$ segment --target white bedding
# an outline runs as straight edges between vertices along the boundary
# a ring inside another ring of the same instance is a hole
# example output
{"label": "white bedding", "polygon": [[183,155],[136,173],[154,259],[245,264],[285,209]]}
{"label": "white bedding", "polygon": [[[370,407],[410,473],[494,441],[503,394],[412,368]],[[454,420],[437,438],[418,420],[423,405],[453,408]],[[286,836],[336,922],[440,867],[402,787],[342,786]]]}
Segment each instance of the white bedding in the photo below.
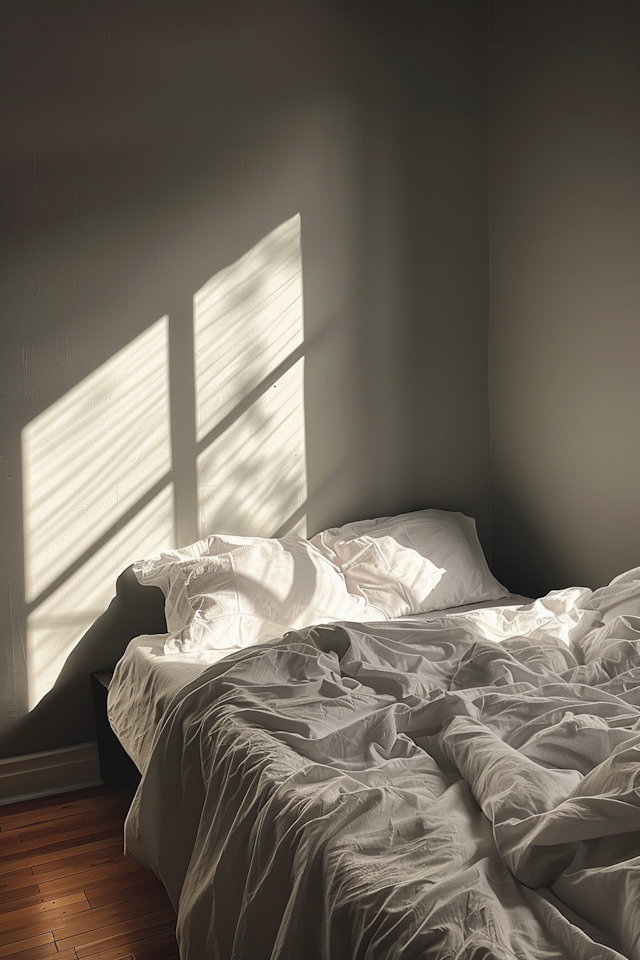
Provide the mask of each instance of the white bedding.
{"label": "white bedding", "polygon": [[[448,616],[310,628],[235,653],[209,667],[180,655],[185,685],[177,697],[165,668],[147,672],[145,683],[155,687],[151,701],[166,715],[141,753],[145,774],[126,823],[127,851],[157,871],[178,910],[178,936],[183,960],[356,960],[432,960],[599,960],[640,955],[640,617],[603,615],[598,600],[615,609],[615,595],[574,587],[525,606],[490,608]],[[134,668],[120,668],[110,695],[112,722],[126,743],[127,708],[131,716]],[[139,663],[144,637],[128,663]]]}
{"label": "white bedding", "polygon": [[[154,737],[165,713],[174,699],[187,684],[194,680],[207,669],[237,648],[205,649],[178,653],[167,642],[167,634],[139,636],[133,640],[116,666],[109,697],[109,720],[125,749],[141,772],[145,770]],[[492,600],[446,609],[448,615],[496,606]],[[530,599],[510,593],[499,606],[513,607],[530,603]],[[416,615],[418,620],[431,620],[443,616],[443,610]]]}
{"label": "white bedding", "polygon": [[194,652],[209,649],[229,651],[285,635],[286,631],[334,621],[376,621],[507,597],[508,591],[491,575],[479,541],[474,519],[457,512],[428,509],[391,517],[357,521],[321,532],[309,540],[293,535],[282,538],[243,537],[215,534],[180,549],[168,550],[133,565],[140,583],[158,586],[165,596],[165,612],[169,635],[165,642],[167,652]]}

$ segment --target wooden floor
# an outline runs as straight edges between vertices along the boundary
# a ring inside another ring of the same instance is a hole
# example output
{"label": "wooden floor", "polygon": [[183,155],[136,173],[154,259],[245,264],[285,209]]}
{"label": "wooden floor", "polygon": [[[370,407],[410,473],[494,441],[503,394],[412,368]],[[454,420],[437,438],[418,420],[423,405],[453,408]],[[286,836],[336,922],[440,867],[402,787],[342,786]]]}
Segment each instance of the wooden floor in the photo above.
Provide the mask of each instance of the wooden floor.
{"label": "wooden floor", "polygon": [[100,787],[0,807],[0,958],[23,960],[90,958],[94,960],[178,960],[179,955],[175,937],[175,914],[164,889],[153,873],[123,855],[123,822],[134,792],[129,787]]}

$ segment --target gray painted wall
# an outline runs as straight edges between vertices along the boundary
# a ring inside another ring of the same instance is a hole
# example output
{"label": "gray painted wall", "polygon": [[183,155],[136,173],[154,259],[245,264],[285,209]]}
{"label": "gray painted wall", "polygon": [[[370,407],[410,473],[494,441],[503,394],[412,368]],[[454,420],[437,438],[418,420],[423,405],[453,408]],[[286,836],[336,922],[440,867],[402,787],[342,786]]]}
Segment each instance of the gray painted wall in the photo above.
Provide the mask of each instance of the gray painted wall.
{"label": "gray painted wall", "polygon": [[640,376],[640,8],[635,0],[538,2],[509,1],[491,4],[491,316],[490,363],[493,563],[496,574],[513,589],[535,595],[572,583],[595,587],[640,562]]}
{"label": "gray painted wall", "polygon": [[[85,385],[162,317],[169,316],[172,470],[166,479],[175,495],[177,542],[194,539],[195,454],[192,323],[192,296],[208,281],[286,220],[300,213],[304,288],[307,504],[303,504],[310,534],[333,523],[431,505],[461,509],[476,517],[486,546],[490,529],[487,367],[487,86],[485,4],[446,0],[406,4],[399,18],[396,5],[300,0],[205,2],[57,0],[10,0],[2,5],[1,57],[4,70],[2,182],[6,187],[2,260],[1,496],[4,546],[0,575],[0,755],[9,756],[81,742],[93,738],[88,675],[112,657],[88,635],[76,645],[52,691],[29,711],[26,621],[67,589],[67,622],[59,621],[57,638],[92,620],[108,603],[116,572],[132,560],[134,514],[118,518],[118,490],[110,528],[88,547],[69,543],[67,568],[27,607],[25,600],[21,437],[28,424]],[[108,419],[94,425],[96,485],[117,448]],[[74,472],[59,462],[70,443],[48,434],[51,487]],[[78,495],[77,512],[91,511]],[[92,409],[76,414],[91,423]],[[100,401],[109,410],[109,386]]]}

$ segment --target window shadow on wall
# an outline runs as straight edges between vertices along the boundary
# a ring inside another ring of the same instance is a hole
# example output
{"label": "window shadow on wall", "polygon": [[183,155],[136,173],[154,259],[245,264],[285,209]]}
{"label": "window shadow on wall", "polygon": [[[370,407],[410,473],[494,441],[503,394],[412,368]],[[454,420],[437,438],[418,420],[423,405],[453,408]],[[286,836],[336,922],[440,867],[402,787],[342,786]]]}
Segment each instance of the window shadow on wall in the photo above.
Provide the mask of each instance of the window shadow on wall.
{"label": "window shadow on wall", "polygon": [[[22,434],[25,560],[25,629],[30,721],[42,725],[49,710],[58,724],[65,700],[76,707],[88,698],[88,672],[114,663],[129,638],[122,635],[121,596],[106,617],[114,632],[103,651],[95,649],[105,627],[88,629],[107,606],[118,574],[136,559],[179,544],[179,530],[192,529],[202,537],[214,531],[263,536],[305,533],[306,473],[304,410],[304,336],[300,216],[283,222],[233,264],[216,273],[193,296],[193,329],[183,331],[194,342],[190,367],[172,356],[171,315],[165,315],[30,423]],[[171,401],[181,390],[195,397],[192,423],[177,422]],[[178,496],[180,483],[195,483],[194,497]],[[127,579],[119,593],[136,589]],[[159,629],[163,619],[151,602]]]}

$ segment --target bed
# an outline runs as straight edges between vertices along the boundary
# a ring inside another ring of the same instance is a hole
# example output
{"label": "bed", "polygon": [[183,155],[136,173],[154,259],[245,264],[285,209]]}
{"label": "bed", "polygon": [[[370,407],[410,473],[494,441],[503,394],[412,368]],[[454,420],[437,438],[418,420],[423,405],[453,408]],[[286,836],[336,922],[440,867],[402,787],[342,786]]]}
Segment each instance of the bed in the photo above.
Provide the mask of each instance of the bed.
{"label": "bed", "polygon": [[116,669],[109,693],[109,722],[143,775],[126,823],[126,852],[157,872],[177,909],[181,960],[407,960],[413,958],[445,960],[601,960],[640,955],[640,567],[598,589],[564,588],[532,601],[511,594],[490,575],[471,520],[458,513],[421,511],[325,531],[308,541],[213,537],[134,565],[139,582],[163,590],[167,632],[134,638]]}

